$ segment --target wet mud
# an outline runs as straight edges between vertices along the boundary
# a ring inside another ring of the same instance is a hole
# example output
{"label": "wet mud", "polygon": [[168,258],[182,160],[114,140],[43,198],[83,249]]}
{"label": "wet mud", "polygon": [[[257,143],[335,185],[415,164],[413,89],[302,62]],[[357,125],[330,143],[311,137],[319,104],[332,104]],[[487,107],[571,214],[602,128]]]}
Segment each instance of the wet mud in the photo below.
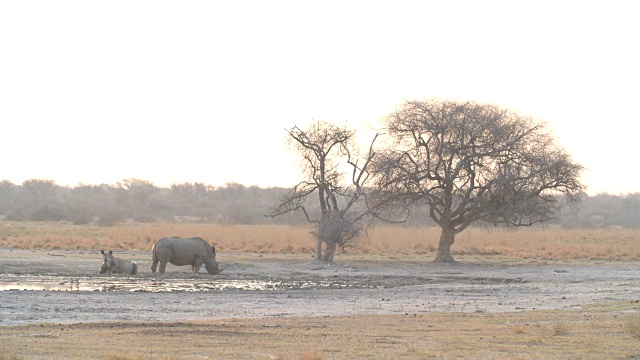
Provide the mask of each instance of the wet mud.
{"label": "wet mud", "polygon": [[149,252],[119,252],[117,256],[138,262],[139,275],[97,275],[101,260],[100,252],[40,251],[0,249],[0,326],[48,322],[61,323],[107,321],[184,321],[240,317],[259,318],[290,316],[326,316],[358,314],[421,313],[433,311],[479,312],[525,311],[541,309],[579,309],[584,306],[622,301],[638,301],[640,297],[640,263],[615,263],[567,264],[478,262],[464,263],[448,266],[436,266],[427,261],[385,260],[340,256],[332,267],[318,264],[303,256],[243,254],[218,254],[225,271],[214,276],[202,272],[192,277],[189,267],[168,266],[165,275],[151,274]]}

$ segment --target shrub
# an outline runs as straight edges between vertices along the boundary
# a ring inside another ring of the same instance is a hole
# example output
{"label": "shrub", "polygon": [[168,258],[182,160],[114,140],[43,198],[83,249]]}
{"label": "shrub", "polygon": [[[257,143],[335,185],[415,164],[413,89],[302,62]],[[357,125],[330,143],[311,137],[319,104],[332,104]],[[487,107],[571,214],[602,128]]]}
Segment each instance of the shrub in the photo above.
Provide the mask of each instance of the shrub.
{"label": "shrub", "polygon": [[97,217],[96,224],[101,227],[111,227],[122,221],[124,218],[121,213],[115,210],[107,210],[102,213]]}
{"label": "shrub", "polygon": [[640,315],[636,315],[628,320],[625,324],[625,327],[627,331],[628,332],[634,337],[640,339]]}
{"label": "shrub", "polygon": [[565,324],[561,323],[553,323],[551,327],[551,332],[553,336],[557,336],[566,335],[568,332],[568,328]]}

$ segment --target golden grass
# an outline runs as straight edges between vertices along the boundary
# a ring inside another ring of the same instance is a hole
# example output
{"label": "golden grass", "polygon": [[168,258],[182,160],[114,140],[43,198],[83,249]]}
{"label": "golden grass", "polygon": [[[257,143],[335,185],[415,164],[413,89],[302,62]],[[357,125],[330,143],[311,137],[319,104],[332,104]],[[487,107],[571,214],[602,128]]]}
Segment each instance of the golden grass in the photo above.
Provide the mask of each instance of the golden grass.
{"label": "golden grass", "polygon": [[24,359],[24,357],[13,354],[5,354],[4,352],[0,351],[0,360],[20,360]]}
{"label": "golden grass", "polygon": [[[531,358],[539,359],[636,358],[640,355],[640,340],[626,331],[623,325],[637,310],[628,303],[618,305],[613,317],[611,309],[585,307],[579,311],[538,311],[507,313],[441,313],[381,315],[353,315],[347,316],[255,319],[230,319],[200,322],[118,323],[40,324],[0,328],[0,339],[5,345],[4,352],[12,356],[29,358],[72,359],[90,358],[103,359],[180,359],[203,358],[242,359],[334,359],[383,358],[404,359],[431,358],[498,359]],[[571,331],[564,331],[561,335],[549,330],[556,324],[571,324]]]}
{"label": "golden grass", "polygon": [[[220,252],[236,253],[240,252],[298,254],[314,252],[315,242],[310,232],[310,227],[281,225],[230,225],[187,223],[126,223],[106,228],[94,226],[52,222],[16,222],[0,221],[0,248],[85,250],[96,249],[133,250],[148,250],[160,237],[175,236],[189,237],[199,236],[214,244]],[[627,261],[640,259],[640,229],[592,229],[524,228],[512,230],[470,228],[458,235],[452,249],[454,257],[468,257],[543,260],[606,260]],[[413,227],[379,226],[371,230],[369,238],[361,241],[348,252],[359,254],[373,254],[398,257],[416,255],[435,256],[441,230],[434,227]]]}
{"label": "golden grass", "polygon": [[566,335],[569,333],[569,329],[567,325],[563,323],[553,323],[550,328],[552,336],[559,336]]}
{"label": "golden grass", "polygon": [[636,338],[640,339],[640,315],[636,315],[630,318],[629,318],[625,324],[625,327],[629,334],[635,337]]}

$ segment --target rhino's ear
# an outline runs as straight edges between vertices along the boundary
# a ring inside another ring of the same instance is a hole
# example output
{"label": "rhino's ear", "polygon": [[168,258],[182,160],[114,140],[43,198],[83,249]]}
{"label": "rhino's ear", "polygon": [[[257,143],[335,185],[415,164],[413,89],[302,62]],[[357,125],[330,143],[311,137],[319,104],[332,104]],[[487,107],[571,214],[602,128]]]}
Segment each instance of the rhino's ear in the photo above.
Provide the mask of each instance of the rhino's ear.
{"label": "rhino's ear", "polygon": [[110,249],[109,254],[112,255],[112,251]]}
{"label": "rhino's ear", "polygon": [[104,254],[104,250],[101,250],[101,254]]}

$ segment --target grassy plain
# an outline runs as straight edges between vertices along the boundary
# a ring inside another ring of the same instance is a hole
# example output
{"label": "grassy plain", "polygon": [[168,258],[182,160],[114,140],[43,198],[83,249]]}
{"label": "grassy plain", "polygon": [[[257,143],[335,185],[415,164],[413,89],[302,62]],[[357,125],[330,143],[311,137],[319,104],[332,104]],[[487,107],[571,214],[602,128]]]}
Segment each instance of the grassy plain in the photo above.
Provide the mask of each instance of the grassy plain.
{"label": "grassy plain", "polygon": [[[314,253],[314,241],[309,227],[281,225],[227,225],[196,223],[126,223],[111,227],[102,227],[52,222],[16,222],[0,221],[0,248],[89,250],[96,249],[131,250],[149,250],[157,239],[168,236],[201,237],[215,245],[219,252],[283,253],[288,254]],[[627,261],[640,259],[640,229],[621,229],[615,228],[593,229],[525,228],[513,230],[494,228],[471,228],[458,235],[452,249],[453,255],[474,255],[485,258],[503,258],[549,260],[604,260]],[[348,252],[358,254],[369,254],[400,257],[416,255],[435,256],[440,233],[439,228],[427,227],[412,227],[378,226],[371,231],[368,238],[360,241]]]}
{"label": "grassy plain", "polygon": [[[640,320],[637,302],[586,305],[578,310],[493,313],[482,312],[472,313],[431,312],[423,314],[363,315],[327,317],[298,317],[255,319],[231,319],[200,322],[135,323],[113,323],[41,324],[0,328],[0,359],[50,359],[61,358],[132,359],[248,358],[271,359],[343,359],[374,358],[387,359],[446,358],[537,359],[640,358]],[[169,236],[199,236],[216,245],[220,252],[248,253],[308,254],[314,251],[314,242],[308,227],[277,225],[225,225],[190,223],[127,223],[108,228],[61,223],[0,221],[0,248],[81,250],[102,249],[127,250],[148,250],[158,238]],[[452,249],[454,257],[500,262],[507,260],[525,261],[592,262],[610,261],[637,262],[640,258],[640,229],[585,229],[531,228],[514,230],[469,229],[459,235]],[[348,252],[383,261],[398,259],[434,259],[439,237],[438,228],[412,228],[380,226]]]}
{"label": "grassy plain", "polygon": [[640,357],[640,339],[629,329],[630,323],[636,326],[639,320],[627,311],[631,305],[617,304],[612,307],[587,307],[580,311],[546,311],[507,313],[444,313],[348,316],[259,319],[232,319],[202,322],[156,323],[83,323],[67,325],[45,324],[23,326],[18,328],[0,327],[0,359],[62,358],[75,359],[177,359],[200,358],[243,359],[421,359],[427,358],[464,359],[616,359]]}

